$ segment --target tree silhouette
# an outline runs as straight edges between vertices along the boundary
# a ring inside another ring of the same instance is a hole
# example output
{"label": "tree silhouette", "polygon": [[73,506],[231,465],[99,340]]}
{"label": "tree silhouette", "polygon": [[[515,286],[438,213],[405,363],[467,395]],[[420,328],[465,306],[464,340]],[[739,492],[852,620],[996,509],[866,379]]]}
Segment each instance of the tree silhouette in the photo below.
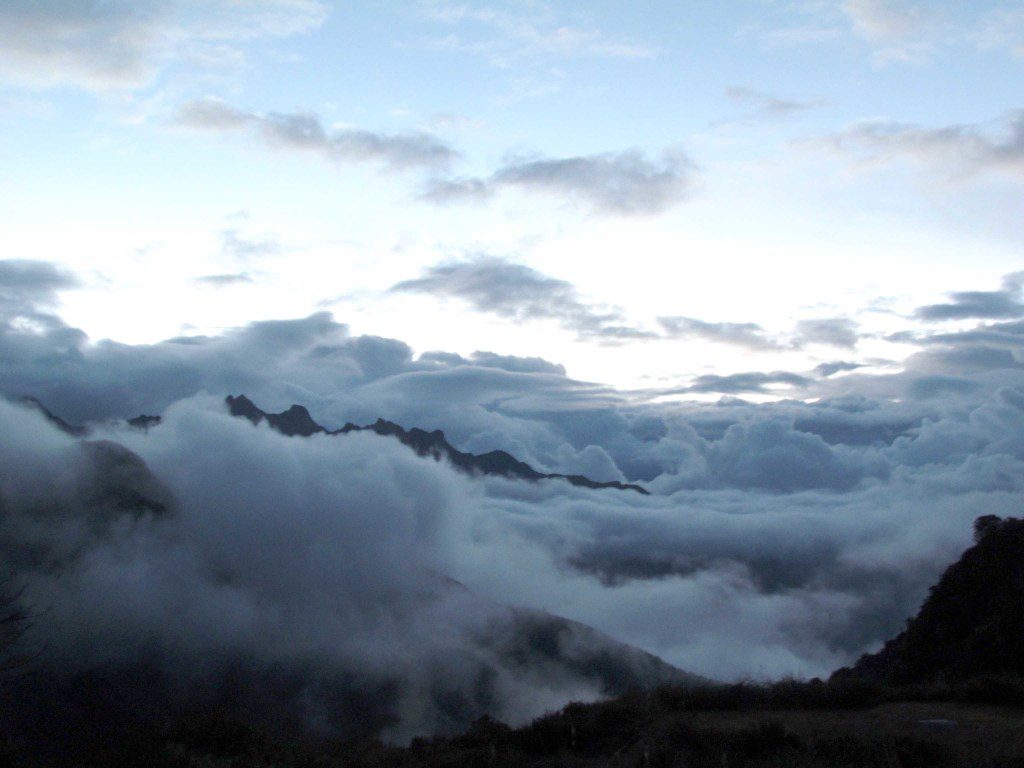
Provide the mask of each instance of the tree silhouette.
{"label": "tree silhouette", "polygon": [[24,644],[25,636],[30,626],[31,615],[22,603],[22,590],[15,587],[10,577],[0,579],[0,677],[24,665],[32,654],[27,653]]}

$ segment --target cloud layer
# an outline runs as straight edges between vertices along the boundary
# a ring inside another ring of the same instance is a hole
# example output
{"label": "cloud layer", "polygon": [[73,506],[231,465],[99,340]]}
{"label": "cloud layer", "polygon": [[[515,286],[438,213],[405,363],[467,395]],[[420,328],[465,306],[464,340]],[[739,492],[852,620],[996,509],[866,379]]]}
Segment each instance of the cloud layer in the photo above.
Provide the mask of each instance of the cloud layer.
{"label": "cloud layer", "polygon": [[[11,398],[32,393],[68,420],[96,422],[90,442],[75,441],[26,409],[4,404],[0,496],[6,512],[0,538],[30,582],[34,603],[47,606],[54,658],[92,668],[161,648],[170,679],[202,693],[219,676],[217,659],[247,659],[248,691],[286,705],[292,716],[330,728],[349,723],[359,705],[330,699],[328,681],[346,681],[346,690],[375,692],[370,724],[396,737],[455,724],[487,707],[513,719],[600,691],[564,658],[584,659],[596,640],[574,629],[563,636],[562,661],[529,654],[501,645],[518,619],[499,606],[516,605],[567,616],[697,673],[723,679],[824,675],[892,635],[915,610],[938,574],[970,540],[972,519],[982,514],[1013,515],[1024,495],[1024,330],[1017,319],[918,330],[913,340],[920,349],[896,372],[880,376],[839,360],[820,376],[784,370],[695,379],[689,391],[769,391],[780,385],[803,387],[817,399],[757,405],[734,398],[707,405],[639,399],[569,378],[561,367],[536,358],[434,352],[417,357],[400,340],[353,336],[326,313],[299,320],[255,323],[214,337],[172,339],[157,345],[94,344],[40,307],[73,279],[42,265],[19,263],[2,269],[5,324],[0,335],[0,392]],[[273,411],[299,401],[329,428],[381,418],[427,429],[442,428],[457,448],[478,453],[501,448],[541,470],[641,481],[652,496],[492,478],[468,478],[378,436],[287,438],[226,415],[220,397],[243,391]],[[593,313],[566,285],[514,268],[510,274],[508,317],[525,311],[568,323],[537,296]],[[502,305],[486,276],[506,263],[425,275],[460,287],[449,295]],[[165,422],[143,433],[103,421],[162,412]],[[270,687],[272,669],[287,670],[291,695]],[[46,324],[24,322],[28,310],[51,318]]]}

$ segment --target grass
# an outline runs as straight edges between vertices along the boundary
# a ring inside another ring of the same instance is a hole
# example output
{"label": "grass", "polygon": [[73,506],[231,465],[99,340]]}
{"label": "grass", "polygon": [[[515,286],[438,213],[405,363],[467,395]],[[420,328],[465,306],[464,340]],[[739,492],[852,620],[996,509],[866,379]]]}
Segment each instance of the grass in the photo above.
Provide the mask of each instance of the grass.
{"label": "grass", "polygon": [[373,739],[345,741],[251,727],[242,717],[200,711],[118,736],[72,755],[49,755],[23,747],[12,737],[0,759],[0,768],[48,768],[52,766],[151,766],[155,768],[293,768],[454,768],[459,765],[492,768],[544,767],[731,768],[854,768],[1024,768],[1024,683],[1013,679],[979,679],[952,685],[899,688],[852,680],[744,684],[693,689],[664,688],[591,704],[574,703],[516,729],[484,717],[462,734],[416,739],[407,747],[390,746]]}

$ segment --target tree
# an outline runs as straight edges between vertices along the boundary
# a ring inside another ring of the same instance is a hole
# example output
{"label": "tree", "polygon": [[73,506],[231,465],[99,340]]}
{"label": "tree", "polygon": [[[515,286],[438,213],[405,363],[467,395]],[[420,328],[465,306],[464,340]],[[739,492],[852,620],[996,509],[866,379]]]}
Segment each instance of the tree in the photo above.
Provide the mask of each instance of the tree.
{"label": "tree", "polygon": [[30,615],[22,601],[22,590],[15,587],[10,578],[0,579],[0,677],[24,665],[32,655],[26,652],[25,643],[25,636],[30,626]]}
{"label": "tree", "polygon": [[1003,521],[999,516],[988,514],[977,518],[974,522],[974,540],[977,545],[988,533],[998,528]]}

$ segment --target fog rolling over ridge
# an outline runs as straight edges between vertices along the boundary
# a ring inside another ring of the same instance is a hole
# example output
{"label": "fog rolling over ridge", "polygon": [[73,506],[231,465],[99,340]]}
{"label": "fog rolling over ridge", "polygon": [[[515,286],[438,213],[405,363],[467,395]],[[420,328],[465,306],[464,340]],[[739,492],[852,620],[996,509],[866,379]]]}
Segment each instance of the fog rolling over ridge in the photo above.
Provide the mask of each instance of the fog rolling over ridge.
{"label": "fog rolling over ridge", "polygon": [[[804,398],[757,403],[729,395],[711,403],[666,400],[670,390],[625,391],[573,379],[551,361],[490,353],[415,352],[400,340],[353,335],[327,312],[142,346],[90,340],[51,311],[55,293],[73,280],[46,263],[6,262],[0,351],[0,432],[0,539],[5,567],[38,617],[29,636],[50,691],[81,691],[85,679],[132,694],[150,708],[214,701],[333,733],[379,732],[392,739],[459,728],[482,712],[517,723],[566,703],[691,674],[722,680],[825,676],[890,638],[918,608],[940,571],[969,543],[976,516],[1019,514],[1024,479],[1024,393],[1018,321],[1002,319],[918,333],[921,349],[889,372],[840,366],[785,376],[802,382]],[[356,429],[334,435],[307,428],[297,437],[230,415],[224,395],[244,391],[270,413],[303,402],[311,425],[392,423],[441,430],[462,453],[420,455],[391,435]],[[638,483],[651,492],[462,472],[456,462],[502,450],[541,474],[580,475],[600,483]],[[757,389],[777,373],[694,379],[689,389]],[[16,398],[36,396],[63,424]]]}
{"label": "fog rolling over ridge", "polygon": [[[395,738],[456,728],[489,711],[518,721],[572,698],[607,695],[634,686],[686,679],[677,670],[587,628],[540,613],[509,609],[477,596],[442,574],[454,529],[464,524],[460,501],[466,480],[416,457],[394,441],[366,434],[343,440],[292,440],[228,416],[220,405],[202,397],[170,408],[160,427],[144,437],[125,427],[118,443],[106,440],[74,441],[43,422],[39,414],[11,404],[0,405],[4,429],[2,549],[28,604],[40,610],[31,636],[43,649],[37,674],[52,676],[52,691],[72,690],[98,677],[112,696],[109,707],[122,697],[176,706],[226,703],[272,720],[281,716],[316,730],[349,734],[385,732]],[[29,680],[28,707],[34,694],[51,707],[37,681]]]}
{"label": "fog rolling over ridge", "polygon": [[[966,327],[920,332],[921,351],[888,372],[793,372],[807,397],[755,404],[730,395],[714,403],[664,402],[664,391],[628,392],[572,379],[559,365],[537,358],[413,351],[400,340],[354,335],[325,312],[296,320],[256,322],[215,336],[178,338],[147,346],[92,341],[47,309],[55,291],[69,279],[46,265],[19,263],[9,270],[0,343],[0,391],[10,399],[31,395],[70,424],[90,424],[87,436],[68,435],[30,405],[0,402],[0,547],[27,604],[39,610],[30,638],[42,651],[37,661],[55,691],[74,690],[83,679],[154,702],[229,703],[251,712],[276,712],[317,731],[379,732],[392,739],[459,728],[484,711],[517,723],[565,703],[689,673],[722,680],[824,675],[878,646],[914,614],[937,575],[968,543],[976,516],[1018,514],[1024,485],[1024,390],[1018,321],[980,319]],[[652,493],[463,473],[369,430],[293,437],[230,415],[224,395],[244,391],[270,412],[303,402],[318,425],[373,424],[377,418],[444,433],[467,454],[504,450],[539,471],[642,485]],[[775,374],[694,381],[693,388],[759,387]],[[145,430],[123,422],[141,413],[163,417]]]}

